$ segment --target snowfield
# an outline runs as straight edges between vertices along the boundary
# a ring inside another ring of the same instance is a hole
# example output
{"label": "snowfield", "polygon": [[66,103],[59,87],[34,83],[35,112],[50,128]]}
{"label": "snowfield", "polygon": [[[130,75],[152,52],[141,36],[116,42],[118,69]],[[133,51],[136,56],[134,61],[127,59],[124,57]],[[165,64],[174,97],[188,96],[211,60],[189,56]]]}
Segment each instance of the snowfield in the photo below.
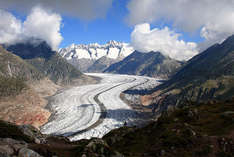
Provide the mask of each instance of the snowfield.
{"label": "snowfield", "polygon": [[41,128],[42,133],[47,134],[60,135],[67,136],[70,140],[74,141],[82,139],[89,139],[92,137],[102,137],[113,129],[121,127],[125,124],[130,125],[134,125],[137,118],[137,113],[133,110],[126,104],[120,99],[120,93],[132,87],[137,88],[138,85],[141,88],[143,88],[145,84],[148,88],[149,84],[158,84],[158,80],[146,77],[138,76],[127,75],[105,74],[87,74],[89,75],[96,76],[102,78],[101,82],[98,84],[75,87],[58,94],[53,97],[51,102],[50,107],[53,112],[53,116],[49,122]]}

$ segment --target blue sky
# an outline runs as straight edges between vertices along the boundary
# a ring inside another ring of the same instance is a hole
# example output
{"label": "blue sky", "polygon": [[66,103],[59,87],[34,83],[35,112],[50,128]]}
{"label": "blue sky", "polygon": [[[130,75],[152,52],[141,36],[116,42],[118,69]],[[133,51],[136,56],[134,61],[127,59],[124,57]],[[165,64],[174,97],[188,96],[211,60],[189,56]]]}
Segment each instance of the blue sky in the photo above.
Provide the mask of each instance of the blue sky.
{"label": "blue sky", "polygon": [[128,26],[124,20],[125,17],[127,13],[126,2],[128,1],[124,0],[113,1],[112,7],[107,12],[106,17],[93,20],[94,21],[83,21],[76,18],[69,17],[65,16],[63,18],[63,27],[61,30],[62,35],[64,39],[59,47],[63,47],[68,45],[72,43],[83,44],[93,43],[97,42],[98,43],[103,44],[111,40],[113,40],[125,42],[130,42],[130,35],[132,31],[133,27]]}
{"label": "blue sky", "polygon": [[83,44],[96,43],[103,44],[111,40],[123,42],[130,42],[134,49],[142,52],[159,51],[177,59],[186,59],[191,57],[204,50],[213,44],[222,42],[226,38],[234,33],[234,1],[226,0],[210,0],[206,1],[202,0],[188,0],[184,1],[160,0],[71,0],[67,1],[61,0],[52,1],[44,0],[25,0],[23,1],[15,0],[9,1],[0,1],[0,42],[9,44],[21,41],[32,37],[41,39],[46,41],[55,51],[60,47],[65,47],[73,43],[78,44]]}
{"label": "blue sky", "polygon": [[[114,40],[122,42],[131,42],[131,33],[134,29],[134,25],[129,25],[126,18],[129,13],[127,6],[130,0],[114,0],[111,6],[108,10],[104,17],[95,18],[91,20],[82,20],[74,16],[66,16],[58,12],[62,17],[62,27],[59,32],[62,34],[63,40],[59,46],[60,48],[68,46],[73,43],[78,44],[84,44],[95,43],[104,44],[110,40]],[[159,21],[151,23],[151,28],[157,28],[161,29],[165,27],[168,27],[176,32],[181,34],[180,39],[186,42],[200,42],[203,40],[200,36],[199,32],[193,33],[184,32],[176,27],[172,27],[172,23],[163,21],[164,20],[159,20]],[[9,10],[12,14],[22,21],[25,21],[27,14],[13,10]]]}
{"label": "blue sky", "polygon": [[[128,13],[127,4],[130,0],[119,0],[113,2],[112,7],[108,11],[105,17],[96,19],[92,21],[83,21],[79,19],[73,17],[63,16],[63,27],[61,30],[62,35],[64,39],[60,45],[60,47],[65,47],[73,43],[78,44],[84,44],[95,43],[104,44],[110,40],[114,40],[122,42],[130,42],[130,36],[135,26],[130,26],[126,21],[126,17]],[[183,32],[179,30],[174,30],[179,33],[183,36],[179,37],[185,41],[200,42],[202,40],[199,34],[193,33],[194,34]],[[154,23],[150,26],[153,28],[155,27],[162,28],[166,26],[172,28],[170,23],[166,23],[162,21],[158,21],[157,23]]]}

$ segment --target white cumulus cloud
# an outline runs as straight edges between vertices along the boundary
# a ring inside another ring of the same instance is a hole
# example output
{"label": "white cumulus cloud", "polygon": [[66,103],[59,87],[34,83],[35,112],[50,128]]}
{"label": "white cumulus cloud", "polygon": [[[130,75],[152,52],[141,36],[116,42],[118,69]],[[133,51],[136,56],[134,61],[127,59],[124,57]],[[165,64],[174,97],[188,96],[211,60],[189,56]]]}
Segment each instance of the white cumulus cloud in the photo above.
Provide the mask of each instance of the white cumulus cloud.
{"label": "white cumulus cloud", "polygon": [[24,22],[23,22],[19,20],[10,13],[3,10],[0,10],[0,43],[5,44],[13,44],[18,42],[22,42],[31,38],[36,38],[44,40],[51,46],[53,50],[56,50],[63,39],[60,32],[61,24],[62,19],[60,15],[43,9],[40,7],[34,7],[29,14]]}
{"label": "white cumulus cloud", "polygon": [[192,42],[186,42],[182,40],[179,40],[179,38],[180,34],[176,33],[168,28],[169,27],[166,27],[162,29],[154,28],[155,29],[150,29],[150,24],[146,23],[136,25],[131,35],[131,43],[134,48],[139,51],[142,52],[158,51],[162,53],[167,56],[168,56],[177,60],[187,60],[194,56],[194,55],[198,54],[197,48],[197,44]]}
{"label": "white cumulus cloud", "polygon": [[15,41],[21,33],[22,27],[21,21],[16,19],[13,15],[5,11],[1,10],[0,11],[0,43],[8,43],[15,42]]}
{"label": "white cumulus cloud", "polygon": [[129,24],[133,25],[146,22],[151,23],[166,21],[167,22],[173,23],[173,26],[187,32],[195,32],[200,31],[201,37],[205,39],[203,46],[209,46],[216,42],[222,42],[226,38],[234,33],[234,0],[131,0],[128,4],[129,13],[126,20],[127,20]]}
{"label": "white cumulus cloud", "polygon": [[61,23],[62,19],[59,14],[54,13],[47,11],[46,11],[39,7],[35,7],[37,8],[33,8],[31,12],[24,23],[23,24],[23,33],[25,36],[37,38],[45,40],[50,46],[51,44],[52,49],[57,49],[63,38],[62,37],[60,33],[60,31]]}

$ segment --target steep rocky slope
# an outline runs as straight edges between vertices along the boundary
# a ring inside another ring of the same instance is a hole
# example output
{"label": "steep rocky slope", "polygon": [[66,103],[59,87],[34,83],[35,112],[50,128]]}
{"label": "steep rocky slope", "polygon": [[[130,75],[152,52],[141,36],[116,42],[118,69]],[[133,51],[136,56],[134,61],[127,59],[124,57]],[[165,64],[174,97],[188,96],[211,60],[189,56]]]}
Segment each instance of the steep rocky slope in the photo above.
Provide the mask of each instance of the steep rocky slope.
{"label": "steep rocky slope", "polygon": [[0,76],[9,77],[17,77],[28,80],[38,80],[42,78],[43,78],[43,74],[38,71],[35,67],[28,63],[18,56],[11,53],[6,50],[1,46],[0,47]]}
{"label": "steep rocky slope", "polygon": [[[114,41],[111,41],[106,44],[102,45],[97,44],[97,43],[93,44],[83,45],[78,45],[72,44],[72,45],[65,48],[59,50],[59,54],[66,59],[70,63],[74,65],[75,67],[83,72],[101,72],[104,70],[103,67],[107,67],[110,63],[110,60],[112,64],[113,63],[118,61],[122,59],[130,54],[134,51],[133,47],[126,43],[122,43]],[[97,64],[100,65],[100,62],[102,66],[95,67]]]}
{"label": "steep rocky slope", "polygon": [[30,64],[34,67],[46,77],[48,77],[53,81],[56,83],[61,84],[67,84],[74,83],[72,82],[76,79],[82,78],[81,79],[86,77],[82,73],[76,69],[64,59],[57,54],[57,52],[53,51],[52,50],[47,44],[47,43],[42,41],[42,42],[35,44],[29,43],[31,42],[25,43],[20,43],[7,47],[7,50],[19,56]]}
{"label": "steep rocky slope", "polygon": [[161,77],[166,78],[168,77],[178,69],[182,64],[181,62],[172,59],[168,57],[164,56],[159,52],[155,52],[143,53],[136,51],[133,52],[133,53],[121,61],[112,65],[105,70],[104,72],[114,73],[123,74],[140,75],[144,75],[154,77]]}
{"label": "steep rocky slope", "polygon": [[42,73],[36,68],[32,65],[18,56],[6,50],[0,45],[0,65],[1,63],[0,70],[0,119],[4,120],[18,124],[31,124],[38,127],[46,123],[50,115],[49,111],[44,108],[48,101],[44,98],[55,93],[59,87],[45,77],[43,73]]}
{"label": "steep rocky slope", "polygon": [[210,100],[224,100],[231,99],[234,94],[234,35],[228,38],[221,44],[216,44],[206,50],[198,55],[189,60],[187,64],[179,71],[168,81],[157,88],[155,93],[152,94],[151,97],[159,110],[163,110],[171,106],[177,106],[184,105],[185,103],[190,101],[195,102],[204,102]]}
{"label": "steep rocky slope", "polygon": [[55,52],[43,41],[31,42],[25,43],[20,43],[8,46],[4,45],[5,49],[0,45],[0,119],[19,124],[30,124],[36,127],[40,127],[41,125],[45,124],[50,116],[50,112],[45,107],[48,102],[46,98],[56,93],[57,90],[63,87],[71,85],[77,85],[87,83],[94,83],[96,79],[85,75],[80,72]]}

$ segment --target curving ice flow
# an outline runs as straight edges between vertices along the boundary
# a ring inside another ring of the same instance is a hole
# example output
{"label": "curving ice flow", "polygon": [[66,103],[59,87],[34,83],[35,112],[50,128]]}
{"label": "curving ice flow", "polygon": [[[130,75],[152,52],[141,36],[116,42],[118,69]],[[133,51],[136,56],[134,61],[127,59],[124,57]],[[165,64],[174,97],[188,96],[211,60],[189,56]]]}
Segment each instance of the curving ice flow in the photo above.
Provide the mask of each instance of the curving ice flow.
{"label": "curving ice flow", "polygon": [[102,137],[110,131],[114,129],[123,126],[126,122],[126,124],[130,125],[134,124],[137,116],[137,113],[133,110],[126,104],[120,99],[120,93],[132,87],[142,86],[146,84],[158,82],[158,80],[151,78],[139,76],[124,75],[106,74],[87,74],[89,75],[96,76],[102,78],[101,82],[98,84],[81,86],[72,88],[54,96],[51,101],[50,106],[54,114],[49,122],[41,128],[42,133],[46,134],[63,135],[69,137],[70,140],[75,141],[81,139],[88,139],[92,137]]}

